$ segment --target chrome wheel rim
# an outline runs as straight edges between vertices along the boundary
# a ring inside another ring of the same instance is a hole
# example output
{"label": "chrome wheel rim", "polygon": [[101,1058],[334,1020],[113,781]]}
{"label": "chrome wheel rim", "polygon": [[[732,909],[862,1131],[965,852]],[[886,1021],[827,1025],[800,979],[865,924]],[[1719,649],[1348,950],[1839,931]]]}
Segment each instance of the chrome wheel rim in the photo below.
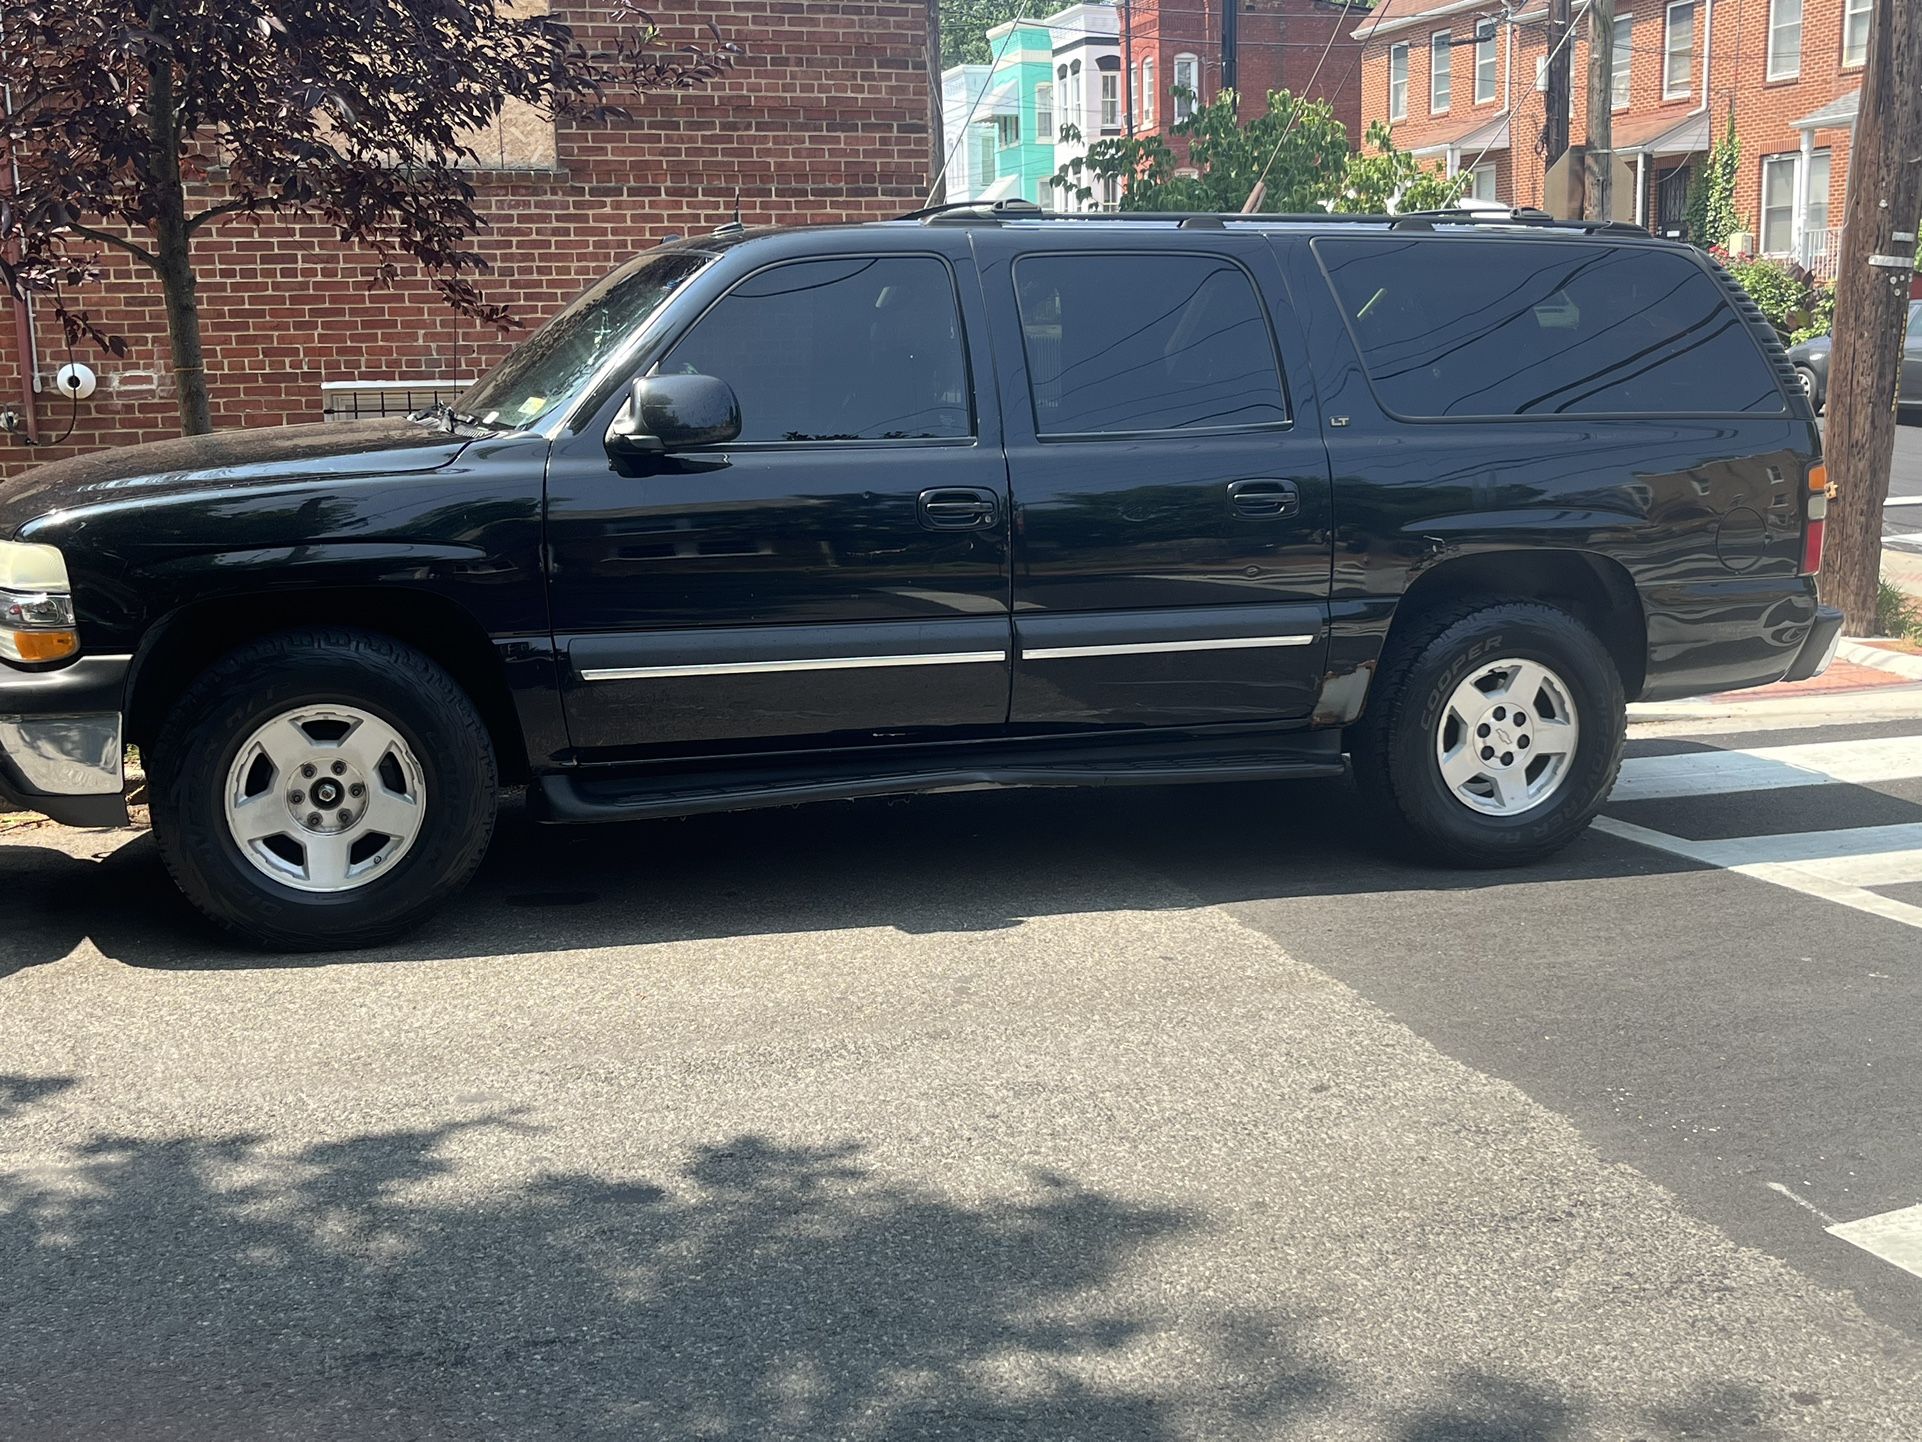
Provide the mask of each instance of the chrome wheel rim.
{"label": "chrome wheel rim", "polygon": [[1455,688],[1436,727],[1435,750],[1442,779],[1457,801],[1484,815],[1516,816],[1540,807],[1560,791],[1573,767],[1580,733],[1578,716],[1569,687],[1554,670],[1537,661],[1509,658],[1482,664]]}
{"label": "chrome wheel rim", "polygon": [[391,871],[412,847],[421,830],[427,800],[422,769],[410,746],[392,725],[362,708],[327,704],[290,710],[263,724],[242,743],[231,768],[224,797],[224,816],[231,836],[243,857],[267,878],[298,891],[329,894],[361,889]]}

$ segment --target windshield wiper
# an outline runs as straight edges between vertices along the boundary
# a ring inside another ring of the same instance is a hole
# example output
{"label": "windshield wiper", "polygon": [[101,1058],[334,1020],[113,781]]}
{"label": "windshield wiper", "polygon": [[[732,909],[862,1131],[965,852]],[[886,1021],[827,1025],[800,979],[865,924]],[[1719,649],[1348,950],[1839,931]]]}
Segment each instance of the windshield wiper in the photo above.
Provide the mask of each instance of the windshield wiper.
{"label": "windshield wiper", "polygon": [[480,429],[492,429],[478,417],[471,414],[454,410],[446,401],[437,399],[428,406],[409,414],[409,421],[438,423],[448,433],[453,434],[458,424]]}

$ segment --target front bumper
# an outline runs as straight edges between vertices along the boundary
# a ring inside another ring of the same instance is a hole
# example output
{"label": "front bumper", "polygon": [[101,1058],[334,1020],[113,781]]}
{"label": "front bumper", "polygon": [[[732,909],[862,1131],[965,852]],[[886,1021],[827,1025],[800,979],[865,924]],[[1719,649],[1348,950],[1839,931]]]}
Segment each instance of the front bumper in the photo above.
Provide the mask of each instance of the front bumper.
{"label": "front bumper", "polygon": [[124,799],[122,705],[130,659],[126,657],[90,657],[51,672],[20,672],[0,667],[0,806],[40,812],[64,824],[92,828],[124,825],[128,819]]}
{"label": "front bumper", "polygon": [[1839,608],[1818,605],[1815,619],[1796,659],[1783,679],[1790,682],[1806,680],[1823,674],[1834,659],[1841,640],[1844,614]]}

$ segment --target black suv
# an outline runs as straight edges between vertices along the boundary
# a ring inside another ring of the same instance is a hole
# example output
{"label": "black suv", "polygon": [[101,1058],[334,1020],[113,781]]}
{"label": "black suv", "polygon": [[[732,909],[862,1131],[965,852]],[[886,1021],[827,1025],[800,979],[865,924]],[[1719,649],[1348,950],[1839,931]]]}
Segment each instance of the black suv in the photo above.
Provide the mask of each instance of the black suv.
{"label": "black suv", "polygon": [[214,920],[266,946],[313,949],[392,938],[458,889],[487,849],[501,787],[523,783],[541,821],[592,822],[987,785],[1123,784],[1335,775],[1350,763],[1363,794],[1428,854],[1458,865],[1509,865],[1549,855],[1588,824],[1616,777],[1628,698],[1670,698],[1817,674],[1841,623],[1815,596],[1825,497],[1816,424],[1773,330],[1703,254],[1626,227],[1561,225],[1535,215],[1057,217],[1011,206],[950,208],[884,223],[718,234],[654,249],[596,285],[451,406],[405,419],[232,432],[48,464],[0,493],[0,774],[7,799],[83,827],[122,821],[122,743],[143,748],[160,851],[183,891]]}

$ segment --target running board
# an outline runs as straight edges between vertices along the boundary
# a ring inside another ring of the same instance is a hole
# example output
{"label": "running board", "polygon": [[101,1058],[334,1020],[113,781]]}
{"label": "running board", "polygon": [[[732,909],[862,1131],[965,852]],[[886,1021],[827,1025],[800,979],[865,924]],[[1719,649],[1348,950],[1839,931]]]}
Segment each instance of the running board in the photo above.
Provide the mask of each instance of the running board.
{"label": "running board", "polygon": [[1332,729],[1288,734],[1285,744],[1250,745],[1249,740],[1157,749],[1108,745],[1005,751],[946,764],[909,766],[898,756],[885,770],[842,760],[816,768],[661,775],[631,772],[616,775],[550,774],[539,777],[530,797],[536,820],[569,823],[659,818],[873,797],[1006,787],[1134,785],[1335,777],[1345,770],[1338,731]]}

